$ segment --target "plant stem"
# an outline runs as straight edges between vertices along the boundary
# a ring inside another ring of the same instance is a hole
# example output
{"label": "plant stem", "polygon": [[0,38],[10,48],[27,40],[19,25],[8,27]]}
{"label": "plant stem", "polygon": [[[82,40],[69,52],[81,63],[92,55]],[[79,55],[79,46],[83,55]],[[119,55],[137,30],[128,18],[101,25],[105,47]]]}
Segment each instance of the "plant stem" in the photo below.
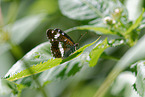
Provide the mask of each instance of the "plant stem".
{"label": "plant stem", "polygon": [[103,97],[107,91],[108,91],[109,87],[112,83],[122,70],[116,68],[114,69],[113,69],[106,79],[98,90],[94,96],[95,97]]}

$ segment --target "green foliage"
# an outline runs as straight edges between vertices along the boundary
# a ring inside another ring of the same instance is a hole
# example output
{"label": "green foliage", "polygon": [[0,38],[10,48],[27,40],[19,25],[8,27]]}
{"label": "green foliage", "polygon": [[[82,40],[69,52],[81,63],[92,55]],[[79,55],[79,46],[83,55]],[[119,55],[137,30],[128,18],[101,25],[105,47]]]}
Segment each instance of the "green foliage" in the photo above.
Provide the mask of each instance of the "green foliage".
{"label": "green foliage", "polygon": [[144,9],[143,9],[141,14],[138,18],[133,25],[129,26],[131,27],[129,28],[128,29],[125,33],[126,34],[128,34],[132,32],[132,30],[136,29],[139,25],[142,20],[142,18],[144,13]]}
{"label": "green foliage", "polygon": [[[6,74],[6,79],[12,81],[17,80],[21,78],[22,78],[35,74],[42,72],[48,69],[50,69],[61,64],[74,58],[78,56],[88,47],[95,43],[97,40],[95,42],[88,44],[83,47],[82,47],[78,50],[73,53],[75,54],[73,54],[67,58],[63,60],[61,58],[51,59],[47,61],[46,62],[41,60],[42,61],[38,64],[36,63],[37,65],[34,64],[33,66],[31,62],[31,65],[30,62],[32,59],[33,57],[33,61],[35,64],[35,60],[37,63],[38,61],[36,61],[41,59],[42,58],[39,58],[44,56],[43,53],[39,54],[38,52],[45,52],[44,49],[45,47],[46,49],[48,45],[45,43],[44,43],[37,47],[32,50],[33,51],[27,52],[29,53],[25,56],[14,65],[13,66],[10,71]],[[73,72],[72,73],[70,69],[69,75],[75,74]],[[18,66],[22,66],[20,67],[18,69]],[[76,66],[76,65],[77,64],[73,65]],[[17,67],[17,69],[14,68]],[[24,69],[25,67],[27,69]],[[72,70],[74,69],[73,67]],[[47,57],[49,57],[48,55]],[[28,63],[29,61],[29,65]],[[22,68],[23,66],[24,68]],[[77,68],[79,68],[78,66]]]}
{"label": "green foliage", "polygon": [[134,64],[133,65],[133,66],[137,66],[137,75],[135,84],[137,92],[143,97],[145,94],[145,88],[144,90],[145,86],[145,80],[144,82],[145,78],[145,71],[144,73],[145,69],[145,61],[144,60],[140,60],[142,61],[139,61]]}
{"label": "green foliage", "polygon": [[76,57],[83,53],[84,50],[88,47],[92,45],[96,42],[97,42],[97,41],[99,38],[97,40],[92,43],[86,45],[82,47],[78,50],[74,52],[74,54],[63,60],[62,63],[63,63]]}
{"label": "green foliage", "polygon": [[7,81],[9,80],[1,79],[0,80],[0,86],[1,84],[0,89],[0,95],[9,94],[12,92],[12,93],[17,95],[17,97],[20,97],[22,89],[26,88],[27,87],[21,84],[17,84],[13,82]]}
{"label": "green foliage", "polygon": [[[6,95],[4,94],[20,97],[25,94],[25,90],[29,90],[31,88],[36,89],[41,92],[37,94],[45,97],[49,96],[56,97],[56,96],[63,97],[67,95],[71,97],[75,97],[77,95],[81,96],[86,97],[94,95],[94,97],[103,97],[106,93],[107,97],[118,97],[120,94],[125,97],[128,97],[132,94],[138,96],[131,88],[131,84],[132,85],[136,86],[136,90],[140,96],[144,96],[144,89],[145,85],[144,80],[145,73],[144,72],[145,47],[144,44],[145,38],[142,34],[141,30],[145,27],[145,16],[144,9],[142,9],[142,12],[138,13],[138,17],[134,21],[130,20],[129,16],[128,11],[124,5],[118,0],[57,0],[41,0],[43,1],[35,0],[30,1],[26,0],[24,1],[14,0],[2,0],[2,5],[0,9],[0,54],[2,58],[6,51],[11,54],[10,58],[17,60],[15,64],[9,69],[5,76],[0,79],[0,95]],[[50,42],[46,42],[46,29],[51,28],[57,28],[68,29],[65,31],[74,41],[79,40],[80,46],[75,52],[65,59],[57,58],[53,58],[51,53],[50,46],[51,46]],[[134,76],[129,72],[132,78],[136,78],[136,82],[132,82],[127,80],[128,82],[121,85],[117,85],[128,75],[124,73],[120,73],[127,70],[131,71],[130,67],[137,66],[131,72],[136,72],[137,76]],[[87,34],[83,36],[80,41],[79,38],[80,34],[86,32],[87,29]],[[124,88],[126,92],[131,90],[131,94],[126,94],[123,90]],[[53,88],[52,87],[53,83],[57,83]],[[126,84],[129,84],[129,87],[125,87]],[[7,57],[4,61],[9,61]],[[3,62],[0,63],[4,66]],[[105,78],[105,80],[102,84],[102,82]],[[45,92],[49,90],[49,93]],[[110,88],[110,91],[107,90]],[[101,35],[101,37],[97,38]],[[109,68],[113,68],[112,70]],[[114,91],[116,92],[109,92]]]}
{"label": "green foliage", "polygon": [[89,57],[90,55],[91,60],[89,62],[89,66],[92,67],[96,65],[100,56],[107,47],[108,49],[109,45],[107,43],[107,37],[103,42],[98,45],[91,51]]}
{"label": "green foliage", "polygon": [[[15,74],[10,76],[10,77],[6,79],[12,81],[13,81],[18,79],[26,77],[34,74],[42,72],[46,70],[54,67],[58,65],[59,65],[62,60],[63,59],[53,59],[55,60],[52,59],[50,60],[49,60],[46,62],[38,64],[34,66],[33,66],[21,71],[21,72]],[[24,63],[25,65],[25,62]]]}
{"label": "green foliage", "polygon": [[99,31],[103,34],[116,34],[116,33],[111,31],[107,29],[102,27],[88,26],[79,26],[81,27],[77,27],[76,29],[81,30],[88,30],[95,31],[93,32]]}

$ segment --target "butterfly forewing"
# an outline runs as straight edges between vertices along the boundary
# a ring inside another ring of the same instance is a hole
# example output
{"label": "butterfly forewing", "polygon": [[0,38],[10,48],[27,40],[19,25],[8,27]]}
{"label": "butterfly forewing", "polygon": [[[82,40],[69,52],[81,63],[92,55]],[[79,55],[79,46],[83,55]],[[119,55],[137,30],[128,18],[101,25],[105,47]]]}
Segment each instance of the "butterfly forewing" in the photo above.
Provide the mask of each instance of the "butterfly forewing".
{"label": "butterfly forewing", "polygon": [[75,44],[71,38],[61,30],[59,29],[53,29],[55,30],[48,29],[47,32],[47,36],[50,41],[51,45],[51,50],[53,54],[54,57],[59,58],[64,58],[68,57],[71,53],[75,51]]}
{"label": "butterfly forewing", "polygon": [[53,53],[53,57],[54,56],[57,58],[61,58],[62,56],[61,55],[61,51],[59,49],[59,42],[57,41],[53,41],[55,42],[51,42],[51,52]]}

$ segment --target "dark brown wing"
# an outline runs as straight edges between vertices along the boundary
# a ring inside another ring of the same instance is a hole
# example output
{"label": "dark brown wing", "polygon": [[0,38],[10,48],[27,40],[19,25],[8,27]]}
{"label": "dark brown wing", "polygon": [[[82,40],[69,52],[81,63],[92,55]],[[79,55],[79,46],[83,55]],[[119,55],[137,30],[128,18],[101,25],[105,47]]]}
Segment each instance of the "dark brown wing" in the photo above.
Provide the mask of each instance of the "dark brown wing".
{"label": "dark brown wing", "polygon": [[47,32],[47,37],[50,41],[51,45],[51,51],[54,57],[57,58],[61,58],[62,57],[61,54],[60,50],[58,44],[59,46],[59,42],[56,38],[55,40],[54,37],[57,33],[57,32],[51,29],[49,29],[45,32]]}
{"label": "dark brown wing", "polygon": [[60,43],[57,41],[55,41],[51,43],[51,51],[54,57],[57,58],[61,58],[62,57],[61,54],[58,44]]}
{"label": "dark brown wing", "polygon": [[[47,32],[47,36],[50,41],[52,45],[51,46],[51,50],[54,56],[54,57],[58,58],[63,57],[63,58],[68,57],[73,51],[74,53],[75,48],[75,44],[71,38],[61,30],[60,29],[56,29],[52,30],[53,29],[48,29]],[[61,46],[62,48],[60,48]],[[63,49],[63,52],[62,50]]]}
{"label": "dark brown wing", "polygon": [[67,41],[70,45],[75,44],[73,41],[66,33],[59,29],[55,29],[53,30],[59,33],[60,33],[59,41],[64,42],[65,39],[67,39]]}

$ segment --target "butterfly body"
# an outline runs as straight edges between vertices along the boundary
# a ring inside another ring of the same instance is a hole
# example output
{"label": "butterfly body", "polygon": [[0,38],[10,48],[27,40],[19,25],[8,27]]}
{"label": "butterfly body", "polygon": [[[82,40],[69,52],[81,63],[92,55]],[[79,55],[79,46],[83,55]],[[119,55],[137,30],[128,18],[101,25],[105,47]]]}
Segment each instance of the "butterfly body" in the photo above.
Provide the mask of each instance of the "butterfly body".
{"label": "butterfly body", "polygon": [[52,53],[55,58],[63,58],[63,59],[67,57],[76,50],[76,45],[78,44],[75,44],[71,38],[65,33],[61,30],[60,29],[56,29],[52,30],[53,29],[49,29],[45,32],[47,32],[47,36],[50,41],[51,45],[51,49]]}

